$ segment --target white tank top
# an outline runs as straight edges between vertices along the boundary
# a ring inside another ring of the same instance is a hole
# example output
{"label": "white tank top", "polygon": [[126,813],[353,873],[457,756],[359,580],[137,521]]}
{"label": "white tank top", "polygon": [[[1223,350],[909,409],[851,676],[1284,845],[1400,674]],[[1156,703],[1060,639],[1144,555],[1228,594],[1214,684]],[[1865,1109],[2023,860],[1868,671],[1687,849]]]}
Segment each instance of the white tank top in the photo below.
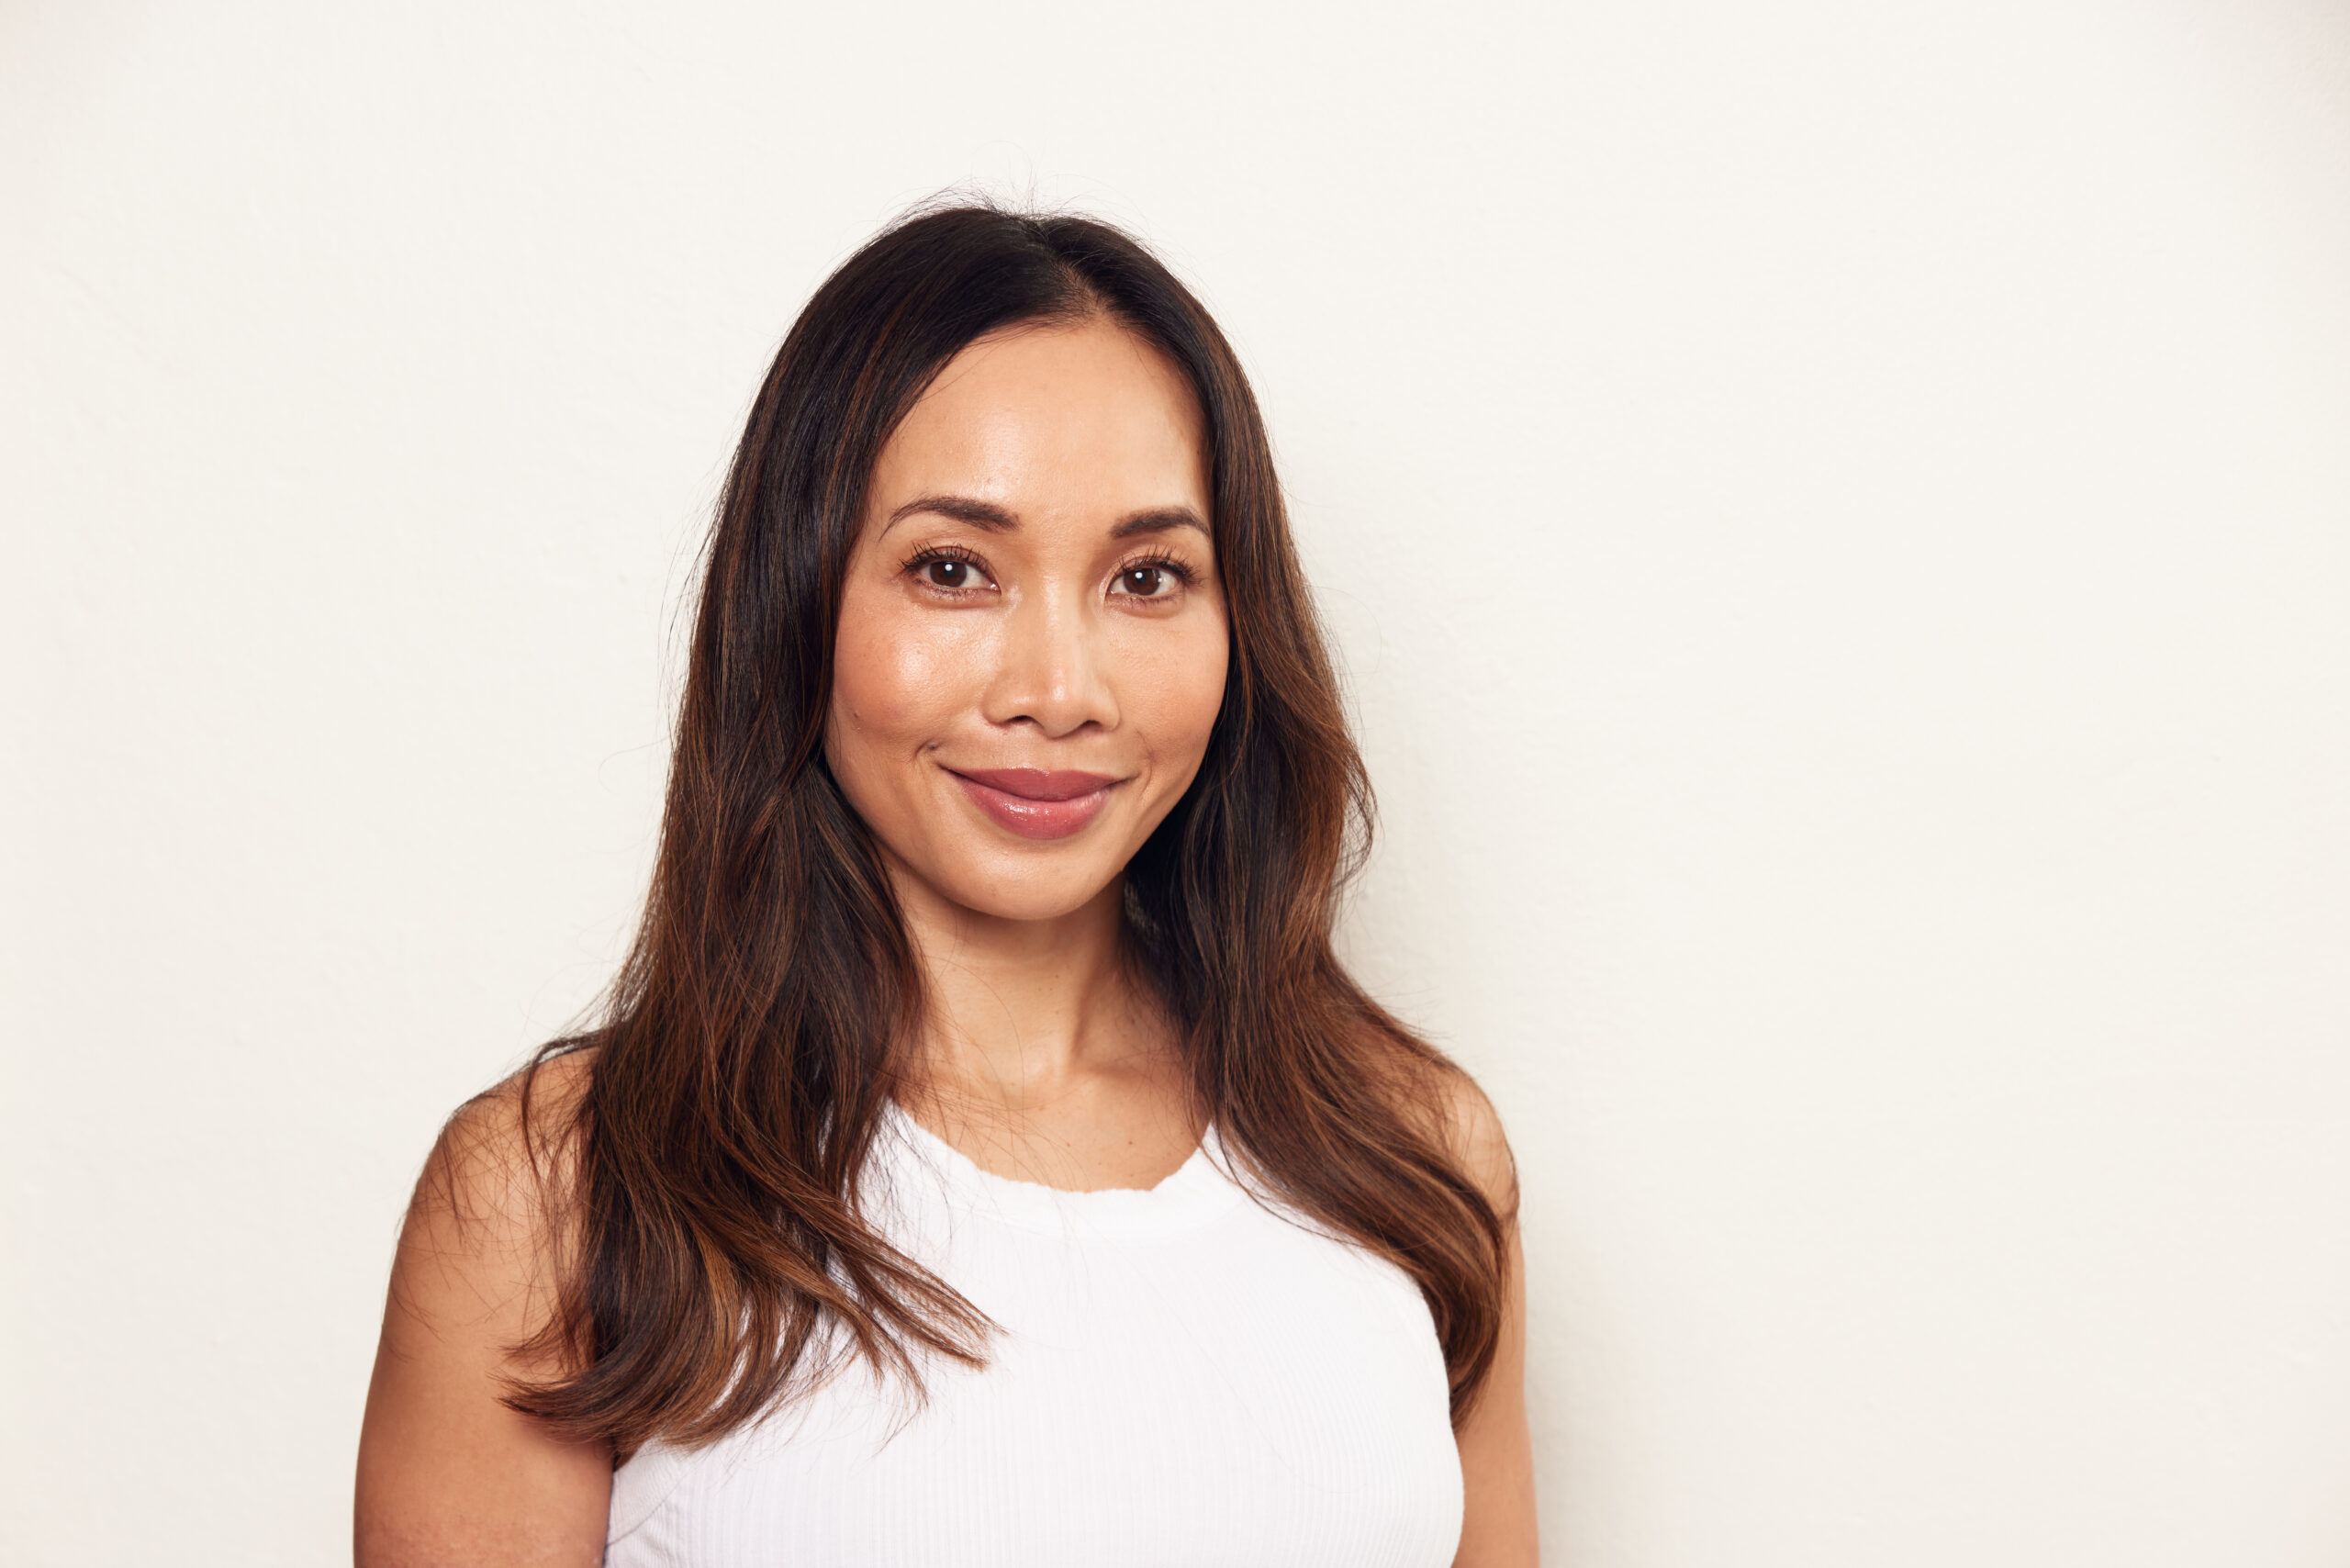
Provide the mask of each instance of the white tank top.
{"label": "white tank top", "polygon": [[1454,1557],[1461,1521],[1462,1480],[1449,1417],[1447,1372],[1427,1305],[1411,1281],[1389,1262],[1257,1203],[1230,1178],[1213,1133],[1181,1170],[1153,1189],[1069,1193],[990,1174],[893,1106],[885,1120],[866,1186],[868,1216],[885,1235],[960,1292],[1000,1327],[984,1369],[931,1364],[922,1405],[859,1364],[756,1425],[695,1451],[653,1443],[616,1472],[609,1527],[608,1568],[923,1568],[934,1563],[995,1568],[1441,1568]]}

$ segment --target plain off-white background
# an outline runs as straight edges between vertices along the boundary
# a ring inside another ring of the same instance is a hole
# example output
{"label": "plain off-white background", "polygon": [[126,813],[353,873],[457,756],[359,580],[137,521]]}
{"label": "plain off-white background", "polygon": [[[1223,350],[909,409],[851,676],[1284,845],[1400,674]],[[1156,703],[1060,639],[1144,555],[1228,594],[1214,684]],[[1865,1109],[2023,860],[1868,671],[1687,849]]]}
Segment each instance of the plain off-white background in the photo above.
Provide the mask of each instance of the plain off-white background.
{"label": "plain off-white background", "polygon": [[0,1556],[11,1564],[309,1564],[344,1552],[352,1450],[397,1216],[440,1118],[588,1002],[610,972],[645,878],[694,551],[748,399],[784,329],[821,276],[901,206],[958,182],[1080,207],[1133,225],[1204,293],[1257,378],[1383,804],[1383,838],[1346,932],[1365,978],[1483,1076],[1521,1159],[1533,1303],[1531,1387],[1549,1560],[1582,1568],[2277,1567],[2350,1562],[2350,12],[2280,0],[1493,6],[310,5],[12,5],[0,11],[0,449],[6,1271]]}

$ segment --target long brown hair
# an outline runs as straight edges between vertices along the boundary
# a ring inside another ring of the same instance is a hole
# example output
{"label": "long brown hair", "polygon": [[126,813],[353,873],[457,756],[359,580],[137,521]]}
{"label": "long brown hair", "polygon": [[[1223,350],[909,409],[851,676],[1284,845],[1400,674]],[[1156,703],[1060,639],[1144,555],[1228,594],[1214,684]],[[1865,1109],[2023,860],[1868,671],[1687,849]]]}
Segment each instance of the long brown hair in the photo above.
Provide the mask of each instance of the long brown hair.
{"label": "long brown hair", "polygon": [[948,360],[980,336],[1013,326],[1106,315],[1157,346],[1188,378],[1204,415],[1216,551],[1232,638],[1223,705],[1196,781],[1126,868],[1124,899],[1130,949],[1178,1030],[1199,1108],[1242,1167],[1287,1204],[1390,1260],[1417,1282],[1434,1315],[1459,1419],[1491,1365],[1502,1312],[1505,1225],[1451,1151],[1437,1106],[1454,1069],[1358,988],[1331,948],[1337,891],[1368,844],[1371,795],[1293,548],[1261,418],[1237,358],[1201,303],[1139,242],[1096,220],[956,206],[903,220],[866,245],[823,284],[790,330],[755,403],[709,543],[652,893],[599,1029],[545,1047],[530,1071],[568,1050],[596,1047],[586,1087],[566,1111],[568,1262],[542,1350],[558,1351],[565,1374],[513,1390],[514,1407],[627,1453],[655,1436],[691,1445],[724,1434],[849,1354],[919,1382],[925,1355],[981,1362],[989,1324],[952,1289],[896,1250],[860,1216],[857,1178],[922,1014],[922,977],[872,836],[829,773],[822,748],[840,596],[872,468],[893,428]]}

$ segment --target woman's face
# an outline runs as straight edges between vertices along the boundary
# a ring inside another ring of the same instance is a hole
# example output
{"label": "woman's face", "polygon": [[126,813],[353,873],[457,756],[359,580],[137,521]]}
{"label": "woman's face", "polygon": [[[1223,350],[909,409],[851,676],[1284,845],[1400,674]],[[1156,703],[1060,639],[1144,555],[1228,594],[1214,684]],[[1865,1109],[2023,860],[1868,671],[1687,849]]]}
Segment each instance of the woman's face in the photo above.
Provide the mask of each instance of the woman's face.
{"label": "woman's face", "polygon": [[897,874],[972,913],[1021,920],[1050,919],[1079,909],[1108,887],[1194,778],[1220,707],[1227,662],[1226,622],[1213,547],[1202,419],[1187,382],[1159,353],[1123,328],[1100,319],[1077,326],[1023,329],[979,341],[956,356],[906,417],[879,455],[841,604],[827,737],[827,759],[848,800],[876,833]]}

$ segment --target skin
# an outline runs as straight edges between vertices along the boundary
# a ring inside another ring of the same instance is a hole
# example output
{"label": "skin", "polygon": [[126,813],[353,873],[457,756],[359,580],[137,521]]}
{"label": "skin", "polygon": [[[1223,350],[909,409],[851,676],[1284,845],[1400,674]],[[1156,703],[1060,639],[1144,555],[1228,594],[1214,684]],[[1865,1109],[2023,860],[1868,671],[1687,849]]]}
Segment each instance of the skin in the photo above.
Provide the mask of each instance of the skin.
{"label": "skin", "polygon": [[[1201,414],[1183,377],[1154,350],[1115,324],[1098,320],[999,333],[966,348],[909,413],[880,455],[844,589],[826,751],[834,778],[878,840],[924,971],[931,1010],[906,1096],[909,1111],[988,1170],[1069,1189],[1148,1188],[1182,1165],[1200,1137],[1169,1030],[1119,959],[1123,868],[1196,775],[1223,696],[1228,631],[1215,566]],[[612,1455],[597,1445],[561,1442],[496,1403],[510,1348],[546,1321],[561,1227],[538,1209],[510,1086],[461,1113],[435,1151],[404,1231],[361,1446],[357,1559],[364,1568],[598,1562],[609,1502]],[[1501,1568],[1536,1562],[1532,1469],[1523,1391],[1524,1310],[1510,1157],[1490,1104],[1464,1081],[1445,1107],[1462,1163],[1511,1220],[1508,1308],[1493,1377],[1458,1434],[1467,1499],[1458,1565]],[[1113,778],[1097,816],[1072,835],[1045,841],[1012,834],[975,802],[957,773],[1002,768],[1083,771]],[[559,1060],[541,1093],[576,1093],[586,1062]]]}

